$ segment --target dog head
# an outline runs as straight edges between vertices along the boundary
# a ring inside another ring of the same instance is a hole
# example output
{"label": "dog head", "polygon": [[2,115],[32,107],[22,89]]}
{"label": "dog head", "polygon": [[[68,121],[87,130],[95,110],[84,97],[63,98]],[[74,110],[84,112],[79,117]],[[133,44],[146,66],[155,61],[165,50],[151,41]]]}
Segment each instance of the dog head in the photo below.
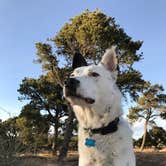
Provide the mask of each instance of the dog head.
{"label": "dog head", "polygon": [[93,112],[93,115],[98,116],[111,115],[112,119],[117,116],[116,114],[118,113],[117,109],[119,109],[120,102],[121,98],[121,94],[119,90],[116,85],[117,69],[117,57],[114,46],[113,48],[107,50],[103,56],[101,62],[97,65],[93,65],[87,66],[86,62],[80,54],[76,57],[81,57],[82,60],[74,58],[74,60],[78,60],[82,67],[78,67],[77,63],[73,61],[73,65],[77,67],[70,76],[65,82],[64,91],[64,95],[65,97],[70,103],[76,111],[75,112],[79,109],[86,110]]}

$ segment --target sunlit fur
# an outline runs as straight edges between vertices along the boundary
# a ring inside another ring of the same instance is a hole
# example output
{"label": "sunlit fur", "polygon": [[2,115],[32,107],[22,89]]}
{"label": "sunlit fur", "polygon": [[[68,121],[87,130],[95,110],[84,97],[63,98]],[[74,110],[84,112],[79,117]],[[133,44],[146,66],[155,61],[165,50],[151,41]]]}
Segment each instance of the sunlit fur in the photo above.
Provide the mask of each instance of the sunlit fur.
{"label": "sunlit fur", "polygon": [[[101,61],[98,65],[94,65],[83,67],[78,68],[74,70],[71,76],[72,77],[80,81],[80,85],[77,89],[77,94],[78,94],[84,97],[88,97],[93,99],[96,101],[92,104],[89,104],[85,101],[78,98],[72,97],[66,97],[71,104],[77,118],[79,122],[79,129],[78,133],[79,141],[79,166],[135,166],[135,158],[133,150],[132,139],[132,133],[129,127],[127,122],[122,118],[121,101],[121,94],[116,84],[116,71],[115,69],[117,65],[116,54],[113,47],[105,53]],[[116,132],[105,135],[97,134],[90,135],[84,128],[99,128],[105,126],[116,118],[116,117],[120,117],[120,121],[118,125],[118,129]],[[84,145],[85,139],[90,137],[96,140],[96,147],[88,147]],[[100,75],[96,77],[91,76],[90,72],[94,72]]]}

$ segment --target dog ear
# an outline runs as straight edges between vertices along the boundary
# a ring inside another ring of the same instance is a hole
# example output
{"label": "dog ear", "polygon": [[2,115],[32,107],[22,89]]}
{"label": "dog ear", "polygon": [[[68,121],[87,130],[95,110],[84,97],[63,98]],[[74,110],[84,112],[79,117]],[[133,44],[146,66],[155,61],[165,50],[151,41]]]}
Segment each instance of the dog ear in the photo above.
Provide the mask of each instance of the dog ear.
{"label": "dog ear", "polygon": [[83,66],[87,66],[87,63],[84,57],[78,52],[77,52],[74,54],[72,66],[73,69]]}
{"label": "dog ear", "polygon": [[109,50],[108,48],[102,58],[101,63],[102,64],[110,71],[111,71],[115,79],[116,79],[117,75],[117,73],[118,61],[117,56],[115,48],[116,50],[116,46],[112,46]]}

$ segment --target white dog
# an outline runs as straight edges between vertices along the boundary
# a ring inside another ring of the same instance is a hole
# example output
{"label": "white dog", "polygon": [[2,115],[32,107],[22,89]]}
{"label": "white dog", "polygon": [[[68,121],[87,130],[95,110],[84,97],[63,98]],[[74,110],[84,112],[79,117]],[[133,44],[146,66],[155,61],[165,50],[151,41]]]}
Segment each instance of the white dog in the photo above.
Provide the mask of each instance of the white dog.
{"label": "white dog", "polygon": [[[78,133],[79,137],[79,166],[135,166],[135,158],[133,150],[132,139],[132,134],[131,130],[126,121],[122,118],[121,101],[121,94],[116,84],[117,68],[117,61],[115,49],[113,46],[111,49],[108,49],[102,58],[101,62],[97,65],[85,66],[77,68],[74,70],[69,79],[66,80],[64,88],[64,94],[65,98],[69,101],[72,106],[76,116],[79,122],[79,129]],[[85,63],[84,58],[82,62]],[[79,57],[82,58],[80,54]],[[77,59],[77,61],[81,61]]]}

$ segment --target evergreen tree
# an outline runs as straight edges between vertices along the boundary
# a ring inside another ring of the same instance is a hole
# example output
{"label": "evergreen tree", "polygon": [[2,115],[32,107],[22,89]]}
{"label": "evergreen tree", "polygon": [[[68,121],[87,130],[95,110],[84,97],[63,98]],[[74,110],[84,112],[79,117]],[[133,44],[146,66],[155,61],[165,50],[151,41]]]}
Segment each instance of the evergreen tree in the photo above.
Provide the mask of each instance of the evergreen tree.
{"label": "evergreen tree", "polygon": [[15,165],[17,160],[16,155],[23,150],[21,140],[20,142],[19,135],[19,130],[16,124],[16,122],[17,118],[15,116],[14,118],[10,118],[2,122],[1,120],[0,125],[0,165],[3,166],[8,166]]}
{"label": "evergreen tree", "polygon": [[19,117],[17,118],[16,122],[17,126],[19,129],[19,136],[23,145],[30,148],[30,147],[36,152],[39,148],[48,146],[48,141],[49,123],[46,115],[43,116],[38,109],[34,106],[30,104],[26,104],[28,105],[24,106]]}
{"label": "evergreen tree", "polygon": [[[153,125],[152,129],[149,130],[149,132],[147,132],[146,140],[145,141],[145,145],[143,146],[148,147],[154,147],[158,149],[164,148],[166,145],[166,132],[162,127],[154,126]],[[142,141],[143,139],[143,135],[140,139],[136,140],[134,140],[134,145],[137,146],[141,146]]]}
{"label": "evergreen tree", "polygon": [[98,10],[91,12],[88,9],[81,14],[71,19],[70,18],[70,22],[65,24],[60,30],[55,37],[51,39],[54,43],[56,48],[58,48],[58,54],[63,55],[67,62],[70,64],[72,58],[75,52],[78,51],[86,58],[89,63],[98,63],[100,60],[106,49],[111,47],[112,45],[116,45],[118,50],[119,70],[119,74],[117,82],[123,94],[126,95],[127,93],[134,99],[139,96],[137,93],[141,90],[144,83],[141,73],[133,68],[133,64],[141,60],[142,58],[142,54],[137,54],[137,52],[142,45],[142,41],[133,41],[131,37],[127,35],[121,27],[116,23],[114,18],[106,16],[105,14]]}
{"label": "evergreen tree", "polygon": [[[45,119],[49,124],[49,125],[54,127],[54,139],[52,147],[53,153],[55,154],[57,150],[58,146],[58,130],[61,126],[61,123],[60,118],[61,118],[67,115],[67,108],[64,100],[62,97],[62,89],[60,86],[48,81],[46,76],[41,76],[39,79],[27,78],[24,79],[20,85],[20,87],[18,90],[21,95],[19,98],[21,101],[26,100],[30,102],[23,108],[21,115],[27,118],[28,120],[33,114],[33,117],[31,117],[31,121],[33,119],[37,121],[38,123],[38,118],[41,117],[41,112],[47,114],[43,117],[43,121]],[[33,110],[35,112],[32,114]]]}
{"label": "evergreen tree", "polygon": [[144,132],[141,146],[140,150],[142,151],[143,150],[146,139],[147,131],[147,127],[150,123],[151,125],[155,124],[155,121],[156,117],[161,117],[161,116],[166,110],[166,94],[163,93],[164,90],[163,87],[157,84],[153,85],[150,84],[150,82],[147,82],[144,87],[142,93],[142,94],[138,99],[136,106],[130,108],[128,118],[133,122],[134,122],[140,118],[144,119],[145,120],[144,127]]}
{"label": "evergreen tree", "polygon": [[[93,63],[97,64],[100,60],[105,50],[113,45],[117,45],[119,65],[118,69],[119,73],[117,82],[124,96],[128,94],[132,99],[136,100],[140,91],[145,83],[142,77],[141,73],[133,68],[133,64],[140,61],[142,58],[142,53],[138,55],[138,51],[142,44],[142,41],[133,41],[131,37],[127,35],[121,27],[116,23],[114,18],[106,16],[105,14],[98,10],[91,12],[88,9],[79,15],[73,18],[61,28],[59,32],[52,38],[45,43],[36,43],[37,53],[37,58],[36,62],[40,63],[48,82],[52,83],[56,86],[60,87],[61,94],[60,99],[62,99],[62,88],[64,80],[69,74],[71,71],[71,62],[73,55],[77,52],[79,52],[85,57],[89,64]],[[65,156],[67,151],[70,139],[72,135],[72,131],[74,127],[74,115],[69,106],[67,106],[69,113],[68,121],[62,149],[60,153],[61,159]],[[55,98],[54,107],[57,108],[56,100],[58,100],[58,98]],[[31,102],[37,99],[32,98]]]}

